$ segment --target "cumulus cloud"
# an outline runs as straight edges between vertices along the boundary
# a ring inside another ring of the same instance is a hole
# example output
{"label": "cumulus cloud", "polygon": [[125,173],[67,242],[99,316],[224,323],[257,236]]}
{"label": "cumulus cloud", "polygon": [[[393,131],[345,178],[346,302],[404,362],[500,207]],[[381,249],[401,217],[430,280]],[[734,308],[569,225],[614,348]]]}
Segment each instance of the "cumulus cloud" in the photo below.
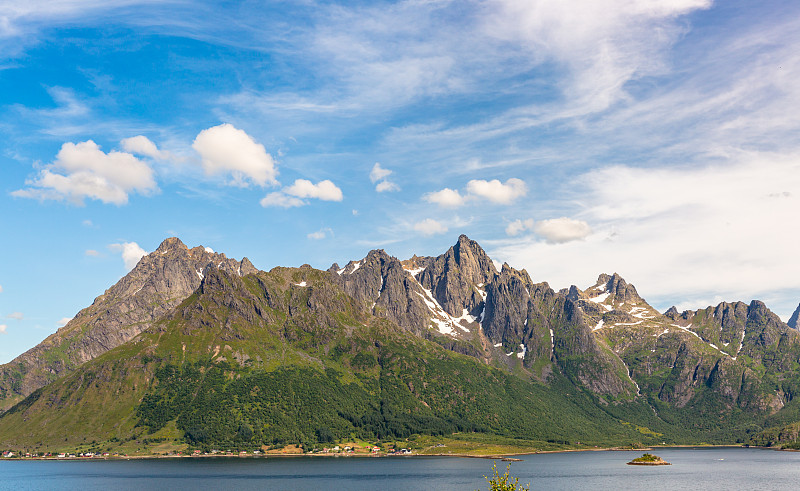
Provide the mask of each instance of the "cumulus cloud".
{"label": "cumulus cloud", "polygon": [[194,140],[192,147],[201,156],[203,169],[207,175],[230,174],[232,179],[231,184],[243,187],[247,187],[250,181],[260,186],[273,185],[278,184],[276,177],[278,173],[275,162],[271,155],[267,153],[265,147],[256,141],[244,131],[236,128],[232,124],[226,123],[201,131]]}
{"label": "cumulus cloud", "polygon": [[534,226],[534,219],[528,219],[524,220],[517,219],[508,225],[505,230],[506,234],[510,236],[515,236],[526,230],[532,230]]}
{"label": "cumulus cloud", "polygon": [[591,233],[591,229],[588,223],[580,220],[576,220],[565,217],[540,221],[535,224],[534,229],[535,233],[551,243],[563,243],[586,238]]}
{"label": "cumulus cloud", "polygon": [[343,197],[342,190],[329,180],[324,180],[315,184],[308,180],[302,179],[298,179],[290,186],[284,187],[281,191],[270,193],[260,200],[261,207],[281,207],[286,208],[303,206],[309,203],[304,199],[319,199],[325,201],[342,201]]}
{"label": "cumulus cloud", "polygon": [[144,155],[157,160],[167,160],[172,158],[171,152],[166,152],[158,149],[156,145],[148,138],[142,135],[136,136],[124,139],[120,143],[122,148],[126,151],[135,154]]}
{"label": "cumulus cloud", "polygon": [[7,326],[8,325],[2,324],[0,324],[0,334],[6,334]]}
{"label": "cumulus cloud", "polygon": [[57,322],[57,326],[60,327],[62,327],[72,320],[72,318],[67,317],[63,317]]}
{"label": "cumulus cloud", "polygon": [[126,269],[130,270],[134,268],[141,258],[148,253],[135,242],[127,242],[125,243],[117,243],[109,245],[109,248],[114,251],[120,252],[125,265]]}
{"label": "cumulus cloud", "polygon": [[314,232],[307,234],[307,239],[317,240],[321,240],[333,235],[332,229],[326,227]]}
{"label": "cumulus cloud", "polygon": [[457,190],[447,188],[423,195],[423,200],[445,207],[455,208],[463,205],[469,201],[475,201],[486,200],[498,204],[509,204],[527,193],[527,185],[519,178],[510,178],[504,183],[496,179],[490,181],[482,180],[471,180],[467,183],[464,196]]}
{"label": "cumulus cloud", "polygon": [[342,201],[343,197],[342,191],[334,183],[329,180],[323,180],[314,185],[311,181],[303,179],[296,179],[293,185],[284,188],[282,191],[286,194],[300,198],[312,198],[327,201]]}
{"label": "cumulus cloud", "polygon": [[37,178],[25,182],[30,187],[12,192],[13,196],[39,199],[66,200],[79,205],[87,198],[120,205],[128,202],[129,194],[136,192],[147,196],[157,189],[152,170],[148,165],[129,153],[113,151],[105,154],[94,141],[89,140],[75,144],[69,142],[63,144],[54,162],[41,171]]}
{"label": "cumulus cloud", "polygon": [[453,208],[461,206],[465,203],[465,198],[460,194],[458,190],[454,190],[449,188],[445,188],[439,191],[428,193],[422,196],[424,200],[430,203],[438,204],[439,206]]}
{"label": "cumulus cloud", "polygon": [[20,312],[13,312],[7,316],[8,319],[21,320],[25,319],[24,318],[24,314]]}
{"label": "cumulus cloud", "polygon": [[447,227],[434,219],[429,218],[416,223],[413,227],[415,231],[419,232],[424,235],[429,236],[433,235],[446,233],[449,229]]}
{"label": "cumulus cloud", "polygon": [[494,203],[503,204],[508,204],[527,193],[527,186],[521,179],[515,178],[510,178],[504,184],[496,179],[490,181],[482,180],[472,180],[467,183],[466,189],[469,195],[476,197],[484,198]]}

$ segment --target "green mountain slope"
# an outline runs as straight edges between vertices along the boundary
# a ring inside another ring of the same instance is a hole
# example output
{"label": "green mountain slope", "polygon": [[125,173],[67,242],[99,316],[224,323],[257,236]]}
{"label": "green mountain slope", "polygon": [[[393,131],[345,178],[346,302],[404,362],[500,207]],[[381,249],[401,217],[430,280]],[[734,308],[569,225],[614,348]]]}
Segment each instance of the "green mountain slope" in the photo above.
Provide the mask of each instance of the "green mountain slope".
{"label": "green mountain slope", "polygon": [[612,416],[595,404],[593,396],[557,375],[547,384],[494,367],[407,333],[389,321],[372,316],[330,281],[326,273],[308,268],[279,269],[242,278],[217,270],[208,271],[200,288],[168,316],[131,341],[95,359],[72,374],[38,391],[0,418],[0,446],[17,447],[65,448],[96,440],[104,445],[176,431],[188,443],[204,446],[256,446],[360,437],[372,439],[403,438],[415,433],[437,435],[472,431],[536,440],[628,443],[644,438],[633,426]]}
{"label": "green mountain slope", "polygon": [[[139,263],[157,271],[175,270],[170,275],[131,275],[112,290],[138,292],[156,279],[170,285],[176,277],[199,282],[180,301],[148,311],[142,299],[131,304],[146,322],[135,337],[110,350],[97,348],[89,361],[58,374],[63,377],[37,390],[0,417],[0,448],[63,449],[85,448],[154,449],[163,441],[200,448],[249,448],[300,443],[306,448],[334,441],[387,441],[419,435],[464,435],[485,440],[518,441],[524,448],[550,448],[554,445],[615,445],[641,443],[734,443],[785,444],[796,438],[800,412],[800,334],[783,323],[760,302],[723,304],[696,311],[658,313],[619,275],[600,275],[596,284],[582,292],[576,287],[558,292],[505,264],[499,272],[479,245],[463,236],[444,255],[400,261],[376,250],[363,259],[322,271],[307,266],[260,272],[229,260],[194,268],[205,259],[200,248],[164,247]],[[115,324],[97,322],[92,333],[113,332]],[[33,358],[29,366],[48,366]]]}

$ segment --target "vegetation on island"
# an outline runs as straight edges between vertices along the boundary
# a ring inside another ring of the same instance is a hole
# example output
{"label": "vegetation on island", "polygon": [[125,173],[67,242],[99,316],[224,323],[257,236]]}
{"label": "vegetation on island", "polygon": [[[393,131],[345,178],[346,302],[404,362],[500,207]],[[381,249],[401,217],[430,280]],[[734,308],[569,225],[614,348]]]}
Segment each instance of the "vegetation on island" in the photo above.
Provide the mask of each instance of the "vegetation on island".
{"label": "vegetation on island", "polygon": [[649,453],[645,453],[640,457],[636,458],[627,463],[630,465],[670,465],[660,457]]}

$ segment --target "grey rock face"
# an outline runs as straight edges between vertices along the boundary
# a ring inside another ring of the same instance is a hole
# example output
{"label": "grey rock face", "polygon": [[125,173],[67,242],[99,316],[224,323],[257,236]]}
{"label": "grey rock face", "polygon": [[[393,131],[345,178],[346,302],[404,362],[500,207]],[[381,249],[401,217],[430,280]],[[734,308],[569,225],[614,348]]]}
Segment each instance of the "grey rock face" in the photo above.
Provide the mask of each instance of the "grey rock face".
{"label": "grey rock face", "polygon": [[202,247],[188,248],[177,238],[168,238],[153,252],[143,257],[129,273],[95,300],[91,306],[82,310],[68,323],[35,347],[0,368],[0,411],[5,410],[16,401],[84,363],[128,341],[149,327],[153,322],[179,304],[199,287],[206,268],[213,266],[240,277],[258,271],[246,257],[238,262],[222,254],[209,252]]}
{"label": "grey rock face", "polygon": [[452,316],[461,316],[464,309],[471,313],[478,309],[483,299],[476,286],[482,286],[491,282],[498,274],[493,262],[478,244],[462,234],[457,243],[444,254],[438,257],[421,272],[418,277],[420,284],[431,292],[443,309]]}
{"label": "grey rock face", "polygon": [[642,300],[638,293],[633,285],[627,283],[621,276],[616,273],[612,275],[602,274],[598,276],[598,284],[604,284],[606,291],[614,296],[617,301],[632,302],[640,302]]}
{"label": "grey rock face", "polygon": [[388,255],[382,250],[373,250],[360,262],[351,261],[342,269],[336,263],[328,270],[334,282],[348,294],[377,316],[389,319],[405,330],[419,334],[427,330],[431,313],[423,300],[424,294],[420,286],[406,270],[398,259]]}
{"label": "grey rock face", "polygon": [[532,282],[529,277],[509,267],[504,265],[501,274],[487,285],[485,289],[487,295],[485,304],[482,327],[487,337],[494,343],[502,342],[506,345],[518,345],[525,333],[528,316],[528,305],[530,298],[528,289]]}
{"label": "grey rock face", "polygon": [[800,303],[798,306],[791,316],[788,322],[788,326],[794,329],[800,330]]}

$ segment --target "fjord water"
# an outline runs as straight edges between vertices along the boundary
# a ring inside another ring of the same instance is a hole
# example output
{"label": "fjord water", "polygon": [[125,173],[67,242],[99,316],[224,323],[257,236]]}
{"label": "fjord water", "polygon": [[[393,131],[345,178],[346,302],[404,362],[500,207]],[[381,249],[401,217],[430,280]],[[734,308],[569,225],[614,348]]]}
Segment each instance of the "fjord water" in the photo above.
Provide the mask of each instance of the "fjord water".
{"label": "fjord water", "polygon": [[[66,490],[128,490],[151,489],[190,490],[198,489],[355,490],[464,490],[487,489],[483,475],[489,473],[494,462],[503,471],[507,463],[483,459],[436,457],[349,458],[297,458],[258,459],[220,458],[99,461],[0,461],[0,489],[29,490],[55,489]],[[800,478],[800,453],[737,448],[671,449],[653,451],[674,465],[654,467],[629,466],[625,463],[642,452],[604,451],[528,455],[511,464],[512,475],[520,478],[520,484],[530,484],[532,489],[622,489],[719,490],[742,489],[759,490],[797,489]]]}

